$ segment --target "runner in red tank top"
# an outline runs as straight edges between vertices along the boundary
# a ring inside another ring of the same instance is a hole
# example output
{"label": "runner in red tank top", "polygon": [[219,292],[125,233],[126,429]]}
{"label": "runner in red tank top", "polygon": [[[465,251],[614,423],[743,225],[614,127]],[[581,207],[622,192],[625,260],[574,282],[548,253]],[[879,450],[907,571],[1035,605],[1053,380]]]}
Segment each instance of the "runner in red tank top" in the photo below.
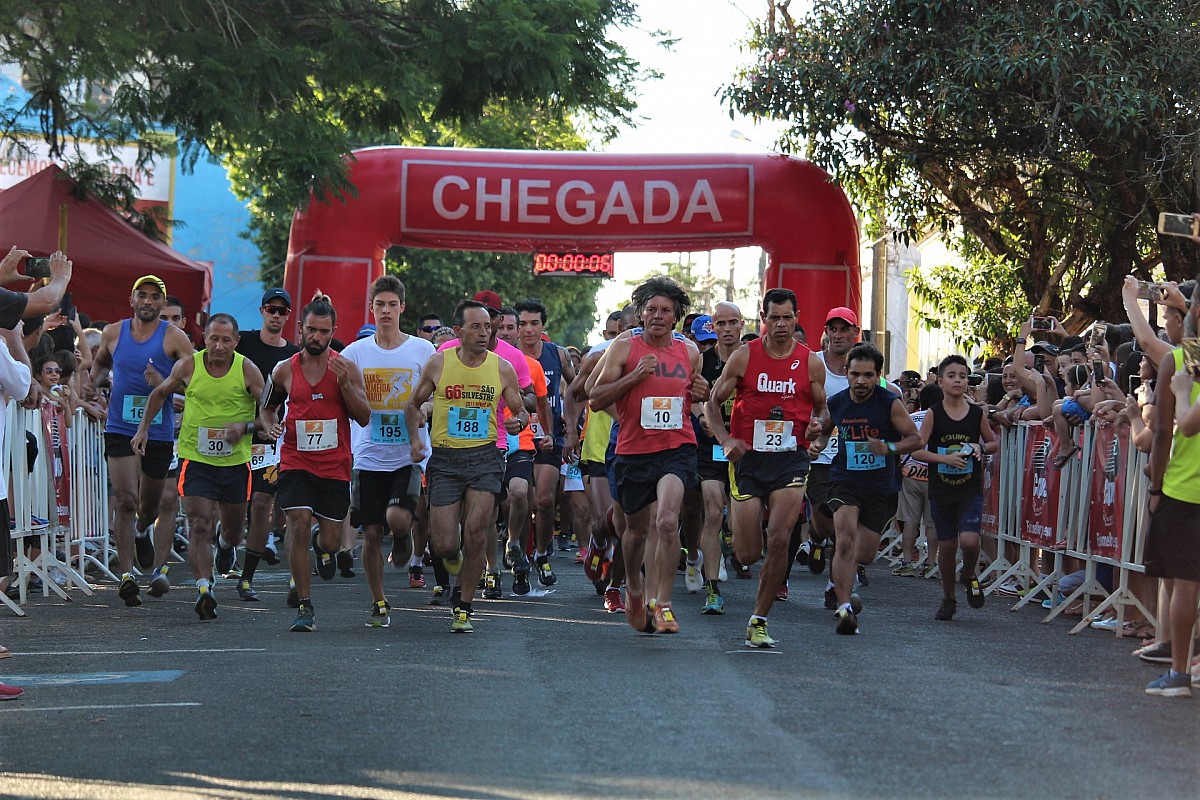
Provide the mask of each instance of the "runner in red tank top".
{"label": "runner in red tank top", "polygon": [[[319,575],[329,581],[337,571],[334,556],[340,544],[342,524],[350,504],[349,486],[351,461],[349,419],[368,426],[371,412],[358,366],[328,349],[336,327],[336,312],[326,296],[318,294],[301,312],[303,350],[274,368],[261,402],[261,416],[273,440],[283,437],[277,499],[287,516],[287,545],[294,592],[299,605],[298,617],[289,630],[299,633],[315,630],[314,614],[310,596],[312,562],[309,555],[310,532],[314,515],[319,519],[319,532],[310,537]],[[276,410],[287,400],[286,418],[280,421]]]}
{"label": "runner in red tank top", "polygon": [[[589,398],[592,410],[611,409],[620,425],[614,467],[619,502],[627,517],[627,532],[622,542],[627,582],[627,620],[637,631],[647,630],[647,595],[654,605],[652,630],[666,634],[679,631],[670,603],[678,558],[679,513],[684,491],[697,485],[695,435],[687,415],[691,400],[701,401],[708,396],[708,384],[701,375],[700,353],[691,342],[675,340],[672,329],[685,312],[689,301],[685,292],[672,279],[655,276],[635,289],[632,298],[645,326],[641,334],[614,341],[600,361],[598,378]],[[654,563],[645,564],[647,589],[640,573],[648,535],[655,535]]]}
{"label": "runner in red tank top", "polygon": [[[764,499],[770,510],[767,531],[766,557],[761,571],[754,612],[747,627],[745,646],[768,648],[776,643],[767,633],[767,616],[787,573],[789,539],[802,510],[810,455],[810,440],[818,435],[827,415],[824,387],[825,371],[823,362],[804,345],[793,341],[796,316],[796,296],[789,289],[771,289],[763,298],[763,316],[767,329],[766,336],[748,343],[732,355],[715,385],[705,409],[706,420],[730,462],[731,519],[737,562],[746,566],[757,562],[763,549],[761,526]],[[732,434],[725,428],[720,406],[737,389],[730,425]]]}

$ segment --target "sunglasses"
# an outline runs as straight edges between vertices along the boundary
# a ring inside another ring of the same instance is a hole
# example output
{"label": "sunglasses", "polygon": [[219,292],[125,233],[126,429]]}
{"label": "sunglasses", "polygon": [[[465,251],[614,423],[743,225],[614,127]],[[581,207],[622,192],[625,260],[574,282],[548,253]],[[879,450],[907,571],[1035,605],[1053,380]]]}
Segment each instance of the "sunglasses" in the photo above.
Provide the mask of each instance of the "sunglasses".
{"label": "sunglasses", "polygon": [[290,314],[290,309],[286,307],[270,305],[261,307],[261,310],[267,314],[281,316],[286,316]]}
{"label": "sunglasses", "polygon": [[424,326],[420,328],[420,332],[432,333],[440,329],[441,326]]}

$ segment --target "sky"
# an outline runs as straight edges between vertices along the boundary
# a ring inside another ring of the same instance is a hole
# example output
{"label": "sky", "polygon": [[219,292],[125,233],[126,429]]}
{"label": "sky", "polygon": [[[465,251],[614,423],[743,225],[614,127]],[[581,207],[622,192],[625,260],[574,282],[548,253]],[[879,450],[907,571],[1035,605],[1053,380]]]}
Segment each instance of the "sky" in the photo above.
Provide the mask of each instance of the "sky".
{"label": "sky", "polygon": [[[631,153],[770,153],[782,127],[777,123],[761,123],[739,116],[732,121],[718,94],[724,84],[731,82],[739,67],[749,61],[749,55],[741,50],[741,42],[748,37],[752,20],[765,16],[766,0],[642,0],[638,7],[643,19],[641,30],[624,30],[615,37],[643,64],[664,74],[662,78],[638,87],[640,126],[626,130],[614,141],[600,148],[608,152]],[[678,254],[617,253],[614,279],[605,282],[597,296],[597,309],[601,320],[628,300],[630,289],[626,282],[654,273],[663,261],[673,261]],[[734,250],[739,284],[757,283],[758,248]],[[656,46],[647,31],[666,30],[679,41],[669,50]],[[714,251],[712,261],[728,270],[730,251]],[[708,255],[698,252],[693,260],[705,264]],[[589,341],[600,341],[598,331]]]}

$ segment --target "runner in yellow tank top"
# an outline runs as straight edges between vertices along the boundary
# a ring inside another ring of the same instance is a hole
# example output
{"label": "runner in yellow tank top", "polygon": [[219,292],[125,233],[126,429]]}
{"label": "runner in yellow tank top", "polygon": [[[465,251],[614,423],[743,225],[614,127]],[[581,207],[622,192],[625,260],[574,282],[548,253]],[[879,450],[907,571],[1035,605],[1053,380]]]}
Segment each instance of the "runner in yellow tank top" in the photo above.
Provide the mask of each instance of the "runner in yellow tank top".
{"label": "runner in yellow tank top", "polygon": [[198,589],[195,610],[202,621],[215,619],[217,604],[211,583],[213,563],[213,533],[219,515],[224,543],[232,548],[241,543],[245,525],[249,486],[250,441],[258,398],[264,390],[264,379],[255,364],[234,351],[240,337],[235,318],[220,312],[211,317],[205,330],[205,349],[191,357],[177,360],[169,376],[148,396],[146,411],[130,444],[139,455],[145,451],[150,420],[181,386],[187,385],[186,402],[180,434],[179,452],[183,460],[178,481],[190,532],[189,559]]}
{"label": "runner in yellow tank top", "polygon": [[[417,435],[425,420],[424,404],[433,396],[431,435],[432,453],[426,470],[430,513],[430,545],[433,555],[447,560],[447,567],[458,566],[457,585],[452,594],[453,632],[471,632],[471,602],[484,565],[484,551],[494,530],[495,506],[504,470],[503,451],[496,446],[498,405],[502,398],[511,413],[503,424],[508,433],[519,433],[528,423],[528,414],[524,409],[514,368],[488,350],[492,322],[486,305],[469,299],[456,307],[453,322],[460,345],[435,354],[428,362],[411,397],[405,416],[414,463],[425,458],[425,447]],[[460,521],[462,532],[461,546],[458,537]]]}

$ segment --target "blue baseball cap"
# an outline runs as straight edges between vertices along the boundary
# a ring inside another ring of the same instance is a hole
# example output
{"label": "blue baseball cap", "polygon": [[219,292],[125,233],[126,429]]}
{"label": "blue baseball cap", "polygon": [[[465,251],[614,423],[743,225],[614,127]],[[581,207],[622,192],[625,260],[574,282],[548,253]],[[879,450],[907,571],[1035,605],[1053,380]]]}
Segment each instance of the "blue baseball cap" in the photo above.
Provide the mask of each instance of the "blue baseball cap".
{"label": "blue baseball cap", "polygon": [[700,315],[694,319],[691,325],[691,331],[696,341],[712,341],[718,338],[715,332],[711,315]]}
{"label": "blue baseball cap", "polygon": [[357,333],[356,339],[359,339],[374,335],[377,329],[375,325],[369,323],[362,326]]}

